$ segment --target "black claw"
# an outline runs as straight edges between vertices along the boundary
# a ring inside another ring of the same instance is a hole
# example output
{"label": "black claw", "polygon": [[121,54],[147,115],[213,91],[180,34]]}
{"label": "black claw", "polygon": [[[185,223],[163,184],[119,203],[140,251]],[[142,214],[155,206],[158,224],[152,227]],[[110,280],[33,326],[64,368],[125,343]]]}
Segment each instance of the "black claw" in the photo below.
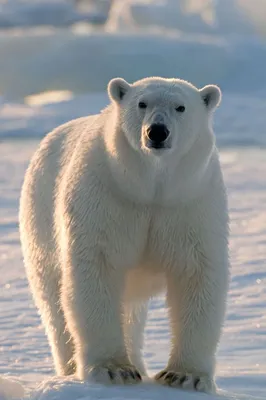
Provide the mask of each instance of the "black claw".
{"label": "black claw", "polygon": [[168,372],[165,377],[165,381],[169,382],[168,383],[172,382],[173,378],[175,378],[176,374],[172,372]]}
{"label": "black claw", "polygon": [[156,380],[158,380],[164,377],[167,373],[167,371],[163,371],[156,376]]}
{"label": "black claw", "polygon": [[[164,370],[156,375],[154,379],[159,380],[163,378],[164,381],[169,385],[173,384],[178,380],[179,385],[181,385],[186,381],[188,380],[188,375],[183,375],[181,376],[173,372],[169,372]],[[196,377],[195,379],[194,377],[194,388],[197,389],[197,387],[200,382],[200,377]]]}
{"label": "black claw", "polygon": [[114,380],[115,376],[115,374],[110,370],[108,370],[108,374],[111,380]]}
{"label": "black claw", "polygon": [[199,377],[198,377],[196,377],[194,383],[194,387],[196,390],[198,383],[199,385],[200,379]]}
{"label": "black claw", "polygon": [[135,375],[133,371],[131,369],[129,372],[132,378],[135,379]]}
{"label": "black claw", "polygon": [[138,371],[136,371],[136,375],[139,380],[142,380],[142,378]]}
{"label": "black claw", "polygon": [[174,375],[174,376],[171,381],[170,384],[172,384],[178,380],[179,380],[179,375],[175,374]]}
{"label": "black claw", "polygon": [[187,376],[185,375],[181,377],[179,382],[181,385],[187,380]]}

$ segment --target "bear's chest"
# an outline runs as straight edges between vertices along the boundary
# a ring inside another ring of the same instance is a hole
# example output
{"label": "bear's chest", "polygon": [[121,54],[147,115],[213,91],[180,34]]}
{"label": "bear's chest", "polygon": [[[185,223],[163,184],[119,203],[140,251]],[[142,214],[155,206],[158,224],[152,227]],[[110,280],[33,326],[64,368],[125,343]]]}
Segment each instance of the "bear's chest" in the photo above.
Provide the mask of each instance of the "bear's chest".
{"label": "bear's chest", "polygon": [[193,213],[189,213],[183,210],[179,210],[175,211],[171,210],[164,210],[153,215],[151,219],[150,226],[148,231],[146,255],[149,265],[153,268],[161,269],[162,265],[166,269],[171,268],[175,265],[182,266],[195,263],[198,257],[198,253],[202,241],[199,217]]}

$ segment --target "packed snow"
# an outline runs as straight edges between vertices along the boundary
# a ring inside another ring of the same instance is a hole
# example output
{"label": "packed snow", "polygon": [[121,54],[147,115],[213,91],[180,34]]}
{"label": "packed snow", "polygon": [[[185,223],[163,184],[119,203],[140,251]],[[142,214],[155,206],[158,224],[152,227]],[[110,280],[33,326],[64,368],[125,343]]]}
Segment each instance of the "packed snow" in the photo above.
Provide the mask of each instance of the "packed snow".
{"label": "packed snow", "polygon": [[[42,324],[30,295],[23,265],[18,232],[18,208],[20,191],[26,167],[41,138],[55,126],[73,118],[97,112],[108,103],[105,91],[108,80],[119,75],[131,81],[148,75],[175,76],[187,79],[200,86],[210,83],[218,83],[223,91],[222,104],[215,116],[214,123],[229,198],[231,225],[230,247],[232,268],[232,277],[224,332],[218,352],[217,377],[220,399],[241,400],[265,399],[266,389],[266,152],[266,41],[265,37],[266,5],[264,0],[125,0],[110,0],[0,0],[0,277],[0,400],[41,400],[144,399],[195,400],[214,397],[164,388],[148,381],[139,386],[107,388],[75,380],[55,377],[49,348]],[[164,296],[151,302],[145,334],[145,359],[151,377],[166,364],[169,347],[169,330]]]}

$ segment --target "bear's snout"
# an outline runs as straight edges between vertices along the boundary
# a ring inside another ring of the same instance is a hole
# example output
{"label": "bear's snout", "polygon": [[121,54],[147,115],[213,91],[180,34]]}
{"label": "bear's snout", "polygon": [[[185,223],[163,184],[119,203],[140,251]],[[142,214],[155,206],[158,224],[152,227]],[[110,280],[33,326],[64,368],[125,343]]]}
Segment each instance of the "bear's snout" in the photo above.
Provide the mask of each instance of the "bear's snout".
{"label": "bear's snout", "polygon": [[149,140],[149,147],[156,148],[162,148],[164,147],[164,143],[168,137],[170,133],[168,129],[165,124],[152,123],[147,129],[147,136]]}

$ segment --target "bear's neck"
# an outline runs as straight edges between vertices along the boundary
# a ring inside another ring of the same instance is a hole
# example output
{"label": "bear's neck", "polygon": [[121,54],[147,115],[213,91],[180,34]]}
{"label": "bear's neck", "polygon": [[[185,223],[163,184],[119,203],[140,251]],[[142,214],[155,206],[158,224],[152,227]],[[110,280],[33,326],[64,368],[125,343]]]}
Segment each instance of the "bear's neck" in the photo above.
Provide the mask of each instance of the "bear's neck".
{"label": "bear's neck", "polygon": [[[180,161],[175,162],[174,154],[168,159],[163,160],[157,157],[151,157],[146,154],[134,150],[127,140],[123,132],[109,126],[105,133],[105,147],[107,155],[108,165],[108,169],[111,174],[110,185],[115,188],[115,192],[131,201],[147,205],[152,204],[164,206],[171,206],[179,202],[187,202],[201,196],[206,186],[210,180],[213,169],[210,164],[217,158],[215,145],[208,146],[204,144],[199,148],[199,144],[195,143],[186,155],[184,155]],[[114,135],[110,132],[116,132]]]}

